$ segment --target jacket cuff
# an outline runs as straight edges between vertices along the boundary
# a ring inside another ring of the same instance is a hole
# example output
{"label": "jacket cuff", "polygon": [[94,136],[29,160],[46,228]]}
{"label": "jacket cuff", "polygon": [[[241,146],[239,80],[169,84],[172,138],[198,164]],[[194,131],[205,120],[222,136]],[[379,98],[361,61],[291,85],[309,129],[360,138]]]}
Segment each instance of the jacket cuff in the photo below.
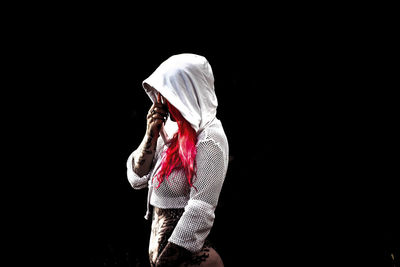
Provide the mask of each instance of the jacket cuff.
{"label": "jacket cuff", "polygon": [[135,189],[139,189],[146,188],[150,174],[150,173],[141,177],[134,172],[133,170],[134,158],[133,159],[134,153],[137,151],[135,151],[128,157],[127,164],[127,176],[128,180],[133,188]]}
{"label": "jacket cuff", "polygon": [[180,246],[194,253],[200,251],[204,244],[205,240],[209,234],[213,224],[215,216],[214,211],[215,211],[215,207],[203,201],[199,200],[195,200],[191,199],[188,203],[183,214],[175,228],[171,236],[168,241],[175,244]]}

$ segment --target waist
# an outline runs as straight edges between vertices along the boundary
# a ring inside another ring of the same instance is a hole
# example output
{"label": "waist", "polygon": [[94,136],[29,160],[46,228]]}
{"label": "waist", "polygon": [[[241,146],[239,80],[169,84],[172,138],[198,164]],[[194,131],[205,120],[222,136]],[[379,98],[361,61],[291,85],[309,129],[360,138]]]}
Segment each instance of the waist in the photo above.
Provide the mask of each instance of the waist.
{"label": "waist", "polygon": [[174,197],[170,197],[160,196],[153,192],[150,199],[150,203],[152,206],[164,209],[180,209],[185,207],[188,203],[189,199],[189,195],[185,196]]}
{"label": "waist", "polygon": [[154,219],[161,220],[165,220],[172,221],[179,220],[182,215],[184,211],[184,208],[161,208],[153,206],[153,221]]}

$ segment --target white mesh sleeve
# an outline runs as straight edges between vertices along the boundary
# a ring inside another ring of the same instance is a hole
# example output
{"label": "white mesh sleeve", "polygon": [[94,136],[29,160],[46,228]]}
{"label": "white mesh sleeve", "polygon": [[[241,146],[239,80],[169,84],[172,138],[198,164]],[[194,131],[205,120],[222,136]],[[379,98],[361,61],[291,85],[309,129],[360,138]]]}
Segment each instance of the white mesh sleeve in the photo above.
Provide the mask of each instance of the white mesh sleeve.
{"label": "white mesh sleeve", "polygon": [[193,182],[194,187],[191,188],[190,198],[183,214],[169,239],[169,241],[187,249],[192,252],[196,252],[200,251],[210,231],[214,221],[215,215],[214,213],[225,177],[227,168],[224,155],[220,147],[213,140],[209,139],[199,143],[197,149],[197,176]]}
{"label": "white mesh sleeve", "polygon": [[134,159],[133,157],[136,151],[135,151],[128,157],[127,164],[127,176],[128,180],[133,188],[136,189],[142,189],[147,187],[149,178],[151,172],[148,174],[141,177],[138,175],[133,171]]}

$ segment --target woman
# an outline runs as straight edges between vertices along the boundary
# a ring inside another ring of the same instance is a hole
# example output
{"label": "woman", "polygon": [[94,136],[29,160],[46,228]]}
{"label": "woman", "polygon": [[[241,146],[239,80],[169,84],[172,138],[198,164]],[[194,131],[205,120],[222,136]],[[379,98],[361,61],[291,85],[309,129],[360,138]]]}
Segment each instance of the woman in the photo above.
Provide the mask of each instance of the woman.
{"label": "woman", "polygon": [[147,116],[147,130],[142,142],[127,160],[127,173],[128,179],[134,189],[149,188],[148,194],[146,219],[148,219],[152,210],[152,226],[149,249],[150,262],[152,266],[223,266],[220,256],[210,245],[207,238],[214,222],[214,213],[228,166],[228,143],[221,122],[215,117],[218,103],[214,89],[214,79],[211,67],[205,57],[192,54],[180,54],[167,58],[142,84],[153,103]]}

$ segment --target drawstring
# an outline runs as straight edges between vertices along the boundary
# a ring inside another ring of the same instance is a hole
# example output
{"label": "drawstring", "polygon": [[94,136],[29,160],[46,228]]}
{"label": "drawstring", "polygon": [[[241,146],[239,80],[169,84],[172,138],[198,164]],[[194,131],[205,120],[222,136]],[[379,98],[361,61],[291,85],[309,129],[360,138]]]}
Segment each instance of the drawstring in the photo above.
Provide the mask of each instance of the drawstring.
{"label": "drawstring", "polygon": [[164,124],[161,124],[160,135],[162,138],[164,142],[164,144],[167,144],[169,140],[168,134],[166,132],[164,126]]}
{"label": "drawstring", "polygon": [[144,217],[147,221],[148,220],[151,214],[150,209],[150,201],[153,188],[149,180],[149,185],[150,183],[149,187],[147,201],[147,209],[146,213]]}
{"label": "drawstring", "polygon": [[[151,214],[150,207],[150,202],[153,189],[152,179],[149,179],[148,184],[148,188],[149,188],[148,192],[147,201],[147,210],[145,216],[143,217],[147,220],[149,219]],[[164,124],[162,124],[160,131],[160,135],[163,139],[165,145],[169,140],[168,134],[166,132],[164,128]],[[158,163],[158,166],[156,164],[155,169],[156,172],[153,171],[153,173],[155,173],[159,170],[157,169],[159,168],[161,163]]]}

